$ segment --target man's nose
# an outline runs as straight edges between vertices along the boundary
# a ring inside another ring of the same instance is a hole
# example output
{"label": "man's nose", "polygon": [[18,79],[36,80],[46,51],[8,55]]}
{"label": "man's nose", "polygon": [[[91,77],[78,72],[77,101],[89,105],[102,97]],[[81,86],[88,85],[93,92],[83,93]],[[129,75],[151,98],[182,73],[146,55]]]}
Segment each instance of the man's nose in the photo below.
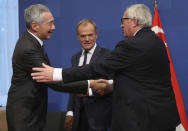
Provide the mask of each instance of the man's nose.
{"label": "man's nose", "polygon": [[121,23],[120,26],[122,29],[124,27],[123,23]]}
{"label": "man's nose", "polygon": [[55,30],[55,25],[53,23],[52,28],[52,30]]}
{"label": "man's nose", "polygon": [[86,36],[86,39],[84,40],[89,41],[89,36]]}

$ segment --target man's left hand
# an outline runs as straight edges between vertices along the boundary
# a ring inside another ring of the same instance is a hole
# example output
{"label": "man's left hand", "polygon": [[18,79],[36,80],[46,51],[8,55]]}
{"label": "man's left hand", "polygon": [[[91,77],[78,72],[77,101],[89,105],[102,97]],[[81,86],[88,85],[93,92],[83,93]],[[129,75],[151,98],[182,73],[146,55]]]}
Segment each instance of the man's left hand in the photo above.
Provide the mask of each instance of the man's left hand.
{"label": "man's left hand", "polygon": [[42,64],[42,68],[32,68],[33,71],[35,71],[35,73],[31,73],[32,78],[38,82],[53,82],[53,74],[54,68],[47,65],[43,63]]}

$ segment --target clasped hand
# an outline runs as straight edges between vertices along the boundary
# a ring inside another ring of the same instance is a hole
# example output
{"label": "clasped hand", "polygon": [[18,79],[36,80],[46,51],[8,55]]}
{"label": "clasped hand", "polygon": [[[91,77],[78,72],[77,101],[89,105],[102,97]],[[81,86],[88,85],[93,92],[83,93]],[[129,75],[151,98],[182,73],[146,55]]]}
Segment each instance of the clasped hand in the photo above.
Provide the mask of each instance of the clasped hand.
{"label": "clasped hand", "polygon": [[113,90],[111,89],[109,84],[108,81],[108,80],[103,79],[99,79],[97,80],[90,80],[90,88],[93,88],[95,92],[101,95],[107,94]]}

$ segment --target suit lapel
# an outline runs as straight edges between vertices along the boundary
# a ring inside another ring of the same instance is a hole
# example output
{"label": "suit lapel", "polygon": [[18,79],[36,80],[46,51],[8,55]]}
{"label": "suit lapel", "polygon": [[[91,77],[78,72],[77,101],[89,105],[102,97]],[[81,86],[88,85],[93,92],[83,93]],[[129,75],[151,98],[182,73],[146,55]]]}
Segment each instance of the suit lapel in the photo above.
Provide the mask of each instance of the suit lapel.
{"label": "suit lapel", "polygon": [[25,34],[27,38],[32,41],[32,43],[36,45],[38,49],[39,48],[42,52],[42,47],[41,46],[37,39],[31,35],[27,30],[24,34],[24,36]]}
{"label": "suit lapel", "polygon": [[42,54],[47,63],[46,64],[50,65],[50,62],[48,56],[46,52],[42,47],[41,45],[36,38],[31,35],[27,30],[24,34],[24,36],[25,34],[27,38],[32,41],[32,43],[36,45],[36,49],[40,50],[40,51]]}
{"label": "suit lapel", "polygon": [[90,63],[96,62],[98,58],[100,55],[100,53],[101,47],[97,45],[91,58]]}
{"label": "suit lapel", "polygon": [[73,59],[73,67],[74,67],[78,66],[80,57],[82,52],[81,50],[78,54],[77,52],[77,56],[76,54],[74,61]]}

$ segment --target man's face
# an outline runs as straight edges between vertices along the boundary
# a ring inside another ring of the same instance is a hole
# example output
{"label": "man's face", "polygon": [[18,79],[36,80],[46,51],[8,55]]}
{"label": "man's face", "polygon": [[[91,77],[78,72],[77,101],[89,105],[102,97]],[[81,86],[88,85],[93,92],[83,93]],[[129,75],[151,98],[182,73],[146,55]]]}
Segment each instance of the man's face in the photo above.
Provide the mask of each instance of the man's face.
{"label": "man's face", "polygon": [[78,28],[78,40],[79,40],[81,45],[83,49],[88,50],[90,50],[95,45],[97,37],[98,36],[96,31],[95,30],[93,25],[89,23],[85,24],[87,25],[80,25]]}
{"label": "man's face", "polygon": [[122,24],[121,22],[121,28],[123,29],[123,33],[125,37],[132,37],[132,31],[131,33],[132,24],[132,20],[128,17],[126,12],[125,12],[122,18],[122,22],[121,20]]}
{"label": "man's face", "polygon": [[54,19],[51,13],[49,12],[45,12],[41,14],[43,15],[43,20],[42,22],[38,24],[37,32],[37,36],[42,40],[46,40],[50,38],[52,34],[53,31],[55,30]]}

